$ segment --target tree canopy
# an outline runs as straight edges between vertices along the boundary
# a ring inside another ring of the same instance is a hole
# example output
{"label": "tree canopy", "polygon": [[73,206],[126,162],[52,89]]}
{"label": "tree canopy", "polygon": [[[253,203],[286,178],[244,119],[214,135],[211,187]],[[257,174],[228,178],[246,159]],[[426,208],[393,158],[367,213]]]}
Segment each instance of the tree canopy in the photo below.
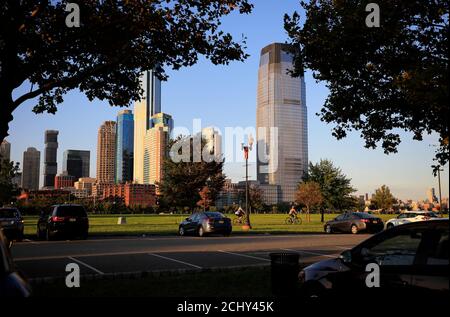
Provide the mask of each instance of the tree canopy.
{"label": "tree canopy", "polygon": [[378,189],[376,189],[375,193],[372,198],[371,201],[375,208],[380,209],[385,211],[388,210],[392,209],[394,204],[398,201],[397,200],[392,194],[389,187],[385,185],[383,185]]}
{"label": "tree canopy", "polygon": [[310,210],[321,205],[323,201],[323,197],[320,184],[314,181],[306,181],[301,183],[300,183],[296,193],[296,203],[301,204],[306,206],[307,216],[309,222],[310,220]]}
{"label": "tree canopy", "polygon": [[438,133],[439,143],[435,158],[439,165],[445,165],[449,159],[449,134],[448,125],[449,109],[448,70],[449,52],[448,40],[449,30],[449,9],[448,2],[443,0],[406,0],[378,2],[380,11],[380,27],[367,27],[365,21],[370,12],[365,11],[369,0],[312,0],[307,3],[300,1],[306,13],[304,24],[300,26],[300,16],[297,12],[290,16],[285,15],[285,26],[291,42],[299,50],[293,50],[295,68],[293,72],[294,76],[302,75],[305,69],[311,69],[315,79],[326,83],[329,90],[329,95],[318,115],[322,121],[335,124],[333,135],[338,139],[344,138],[349,130],[359,130],[367,148],[376,148],[380,142],[385,153],[395,153],[401,140],[399,130],[411,131],[415,140],[422,140],[425,134]]}
{"label": "tree canopy", "polygon": [[19,193],[19,188],[14,184],[13,184],[12,180],[16,175],[19,171],[19,163],[10,162],[9,160],[5,159],[0,155],[0,208],[4,204],[9,204]]}
{"label": "tree canopy", "polygon": [[[156,69],[162,79],[166,78],[164,68],[178,68],[195,64],[201,54],[216,64],[226,64],[231,61],[243,61],[248,55],[244,53],[245,37],[236,42],[231,35],[221,30],[221,18],[233,12],[249,14],[253,6],[246,0],[119,0],[109,1],[87,0],[79,1],[80,27],[67,27],[66,18],[71,12],[65,11],[67,1],[31,0],[4,0],[0,4],[0,140],[7,136],[8,124],[13,118],[12,112],[26,100],[39,97],[33,111],[55,113],[58,104],[62,103],[64,94],[73,89],[78,89],[86,95],[89,100],[96,98],[107,101],[114,106],[127,106],[133,101],[138,100],[141,93],[139,78],[142,71]],[[13,96],[13,91],[25,83],[30,83],[30,88],[23,95]]]}

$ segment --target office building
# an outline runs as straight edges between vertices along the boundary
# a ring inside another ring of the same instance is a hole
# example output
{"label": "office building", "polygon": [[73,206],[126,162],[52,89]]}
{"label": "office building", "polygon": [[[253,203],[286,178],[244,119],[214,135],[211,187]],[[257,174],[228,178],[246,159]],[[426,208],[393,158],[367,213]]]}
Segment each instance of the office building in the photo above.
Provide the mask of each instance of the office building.
{"label": "office building", "polygon": [[133,170],[133,177],[135,182],[142,184],[144,183],[144,159],[146,142],[148,132],[152,126],[151,118],[156,114],[161,112],[161,83],[154,71],[145,71],[141,77],[141,86],[143,90],[143,93],[141,101],[136,102],[134,106],[134,147]]}
{"label": "office building", "polygon": [[104,199],[118,198],[123,200],[125,206],[133,208],[138,207],[144,208],[149,207],[156,205],[156,189],[155,185],[149,184],[140,184],[132,183],[126,182],[128,183],[116,184],[105,184],[102,197]]}
{"label": "office building", "polygon": [[88,196],[90,196],[92,195],[93,187],[94,183],[95,185],[96,180],[95,178],[85,177],[81,178],[79,178],[74,184],[74,188],[81,191],[87,191]]}
{"label": "office building", "polygon": [[132,110],[123,110],[118,113],[116,128],[116,146],[115,179],[115,183],[123,183],[133,180],[133,165],[134,143],[134,120]]}
{"label": "office building", "polygon": [[44,164],[44,188],[50,188],[54,187],[55,177],[57,173],[57,158],[58,140],[58,136],[59,132],[55,130],[46,130],[45,133],[45,141]]}
{"label": "office building", "polygon": [[40,165],[40,151],[33,147],[29,147],[23,154],[22,173],[22,188],[28,190],[39,190]]}
{"label": "office building", "polygon": [[110,184],[115,182],[115,166],[116,144],[116,122],[112,121],[105,121],[100,127],[98,131],[97,148],[97,161],[96,176],[97,182],[102,183],[106,183]]}
{"label": "office building", "polygon": [[295,78],[286,72],[292,68],[292,55],[287,51],[289,46],[285,44],[274,43],[262,48],[258,73],[257,102],[257,179],[263,184],[280,185],[280,200],[284,202],[294,202],[297,186],[307,171],[308,161],[307,118],[305,83],[303,76]]}
{"label": "office building", "polygon": [[56,176],[55,175],[54,185],[55,189],[62,189],[75,187],[74,186],[75,179],[74,176],[70,175],[66,172],[64,172],[60,174]]}
{"label": "office building", "polygon": [[223,159],[222,146],[222,137],[218,132],[217,130],[212,127],[207,127],[202,129],[201,134],[202,132],[202,137],[205,143],[206,143],[205,146],[208,150],[209,154],[212,154],[211,158],[215,159],[216,161],[220,161]]}
{"label": "office building", "polygon": [[4,140],[3,140],[0,145],[0,159],[5,159],[9,161],[10,161],[11,145],[8,141]]}
{"label": "office building", "polygon": [[77,179],[84,177],[89,177],[90,171],[90,151],[82,150],[66,150],[63,154],[63,171],[66,171],[70,175]]}
{"label": "office building", "polygon": [[427,198],[428,202],[433,203],[438,203],[438,199],[435,192],[435,188],[429,188],[427,191]]}

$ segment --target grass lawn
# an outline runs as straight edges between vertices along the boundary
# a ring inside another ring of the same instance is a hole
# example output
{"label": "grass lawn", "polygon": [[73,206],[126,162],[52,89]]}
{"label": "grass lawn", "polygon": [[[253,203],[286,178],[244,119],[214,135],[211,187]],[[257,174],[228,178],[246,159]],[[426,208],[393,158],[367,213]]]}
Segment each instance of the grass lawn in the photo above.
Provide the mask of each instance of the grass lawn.
{"label": "grass lawn", "polygon": [[48,283],[33,285],[33,296],[42,297],[162,297],[184,297],[188,296],[221,297],[264,297],[271,296],[270,277],[270,267],[263,268],[250,268],[243,270],[215,272],[208,272],[188,273],[179,275],[151,276],[136,278],[91,280],[87,281],[81,280],[79,288],[66,288],[64,280],[60,280],[53,283]]}
{"label": "grass lawn", "polygon": [[[172,235],[177,233],[178,224],[189,215],[126,215],[127,224],[122,225],[118,225],[117,220],[120,215],[90,215],[89,219],[90,223],[90,228],[89,233],[95,235],[140,235],[144,234],[151,235]],[[304,216],[302,216],[304,222],[300,225],[287,225],[283,222],[287,216],[286,214],[251,214],[252,228],[251,233],[269,233],[273,234],[292,233],[323,233],[323,225],[320,221],[320,214],[311,214],[311,222],[307,222]],[[25,216],[25,234],[30,237],[35,236],[36,230],[37,216]],[[331,214],[325,214],[325,221],[333,219],[337,215]],[[395,216],[392,215],[379,215],[385,221]],[[241,226],[233,226],[233,232],[242,232]],[[234,214],[228,216],[234,219]]]}

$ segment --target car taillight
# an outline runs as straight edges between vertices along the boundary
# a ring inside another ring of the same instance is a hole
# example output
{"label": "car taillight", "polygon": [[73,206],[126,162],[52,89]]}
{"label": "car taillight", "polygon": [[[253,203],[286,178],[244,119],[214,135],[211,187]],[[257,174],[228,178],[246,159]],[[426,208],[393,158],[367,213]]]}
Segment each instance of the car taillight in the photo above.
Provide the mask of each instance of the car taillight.
{"label": "car taillight", "polygon": [[53,222],[62,222],[66,219],[63,217],[54,216],[51,218]]}
{"label": "car taillight", "polygon": [[362,222],[367,223],[370,221],[367,219],[361,219]]}

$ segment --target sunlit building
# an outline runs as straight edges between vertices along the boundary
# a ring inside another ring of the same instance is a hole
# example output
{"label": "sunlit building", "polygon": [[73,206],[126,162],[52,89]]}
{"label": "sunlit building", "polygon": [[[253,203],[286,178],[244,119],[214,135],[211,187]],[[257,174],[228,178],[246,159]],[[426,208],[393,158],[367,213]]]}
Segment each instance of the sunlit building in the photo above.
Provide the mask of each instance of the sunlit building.
{"label": "sunlit building", "polygon": [[115,183],[122,183],[133,180],[133,167],[134,145],[134,120],[132,110],[123,110],[118,113],[116,128],[116,144]]}
{"label": "sunlit building", "polygon": [[22,188],[28,190],[39,190],[40,165],[40,151],[33,147],[29,147],[23,154],[22,173]]}

